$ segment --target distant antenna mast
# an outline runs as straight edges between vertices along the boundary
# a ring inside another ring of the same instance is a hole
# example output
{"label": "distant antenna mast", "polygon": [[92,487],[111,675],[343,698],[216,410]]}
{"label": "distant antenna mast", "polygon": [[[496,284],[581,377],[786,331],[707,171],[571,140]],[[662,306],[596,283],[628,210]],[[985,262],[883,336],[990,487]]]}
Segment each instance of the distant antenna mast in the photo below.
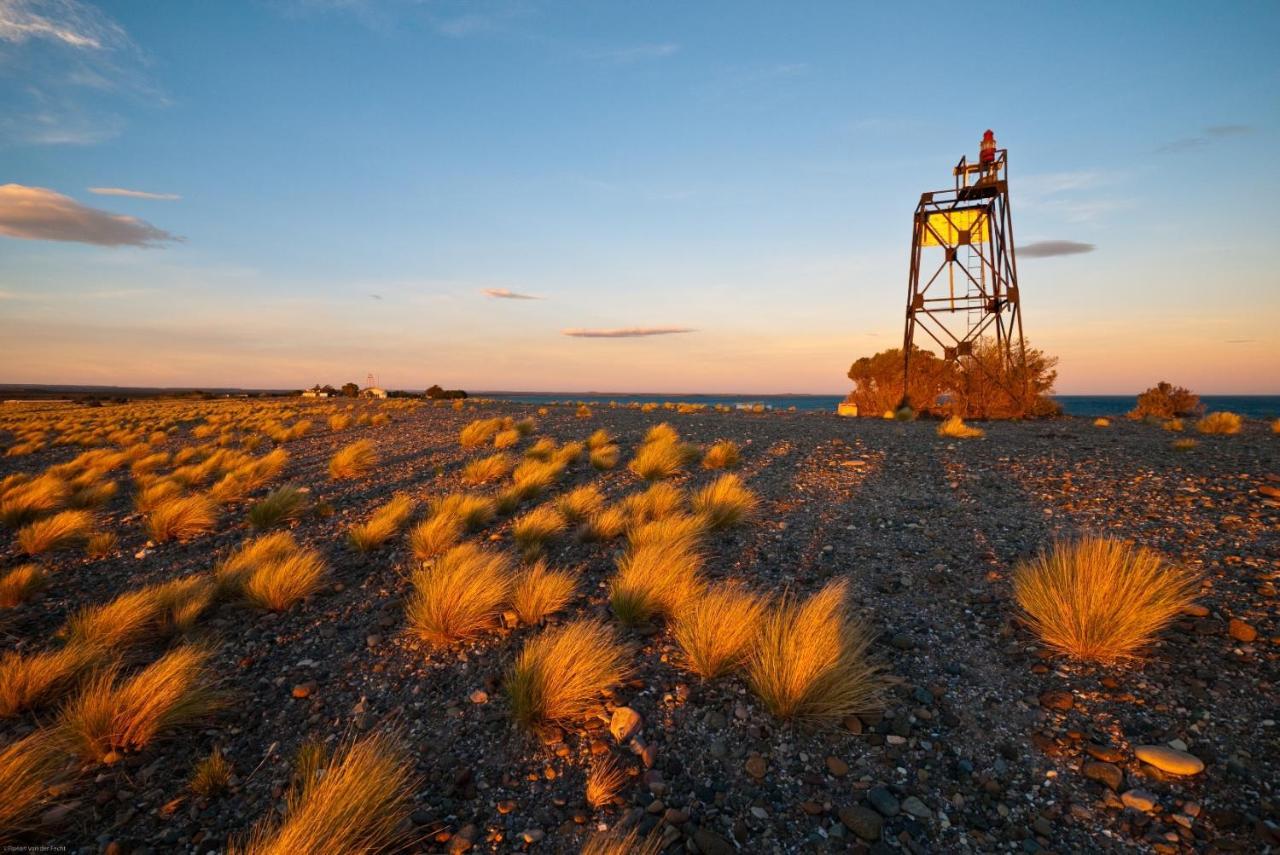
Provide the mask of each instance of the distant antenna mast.
{"label": "distant antenna mast", "polygon": [[[971,368],[976,365],[1026,409],[1029,403],[1025,354],[1007,178],[1007,150],[997,148],[993,131],[988,130],[983,134],[978,163],[968,163],[965,155],[953,169],[954,189],[922,193],[914,217],[904,344],[904,404],[910,387],[911,354],[918,328],[942,349],[944,358]],[[972,359],[975,342],[993,330],[1004,364],[1003,376],[994,376],[982,362]]]}
{"label": "distant antenna mast", "polygon": [[366,379],[366,388],[375,388],[378,386],[377,381],[375,376],[372,372],[368,372]]}

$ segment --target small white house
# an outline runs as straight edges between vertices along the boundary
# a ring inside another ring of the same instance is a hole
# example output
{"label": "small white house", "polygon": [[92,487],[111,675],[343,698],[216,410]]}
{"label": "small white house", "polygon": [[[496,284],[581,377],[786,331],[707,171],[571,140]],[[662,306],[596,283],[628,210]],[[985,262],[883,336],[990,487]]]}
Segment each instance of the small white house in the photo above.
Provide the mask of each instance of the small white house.
{"label": "small white house", "polygon": [[364,397],[380,399],[386,399],[388,396],[386,391],[377,387],[368,387],[360,391],[360,396]]}
{"label": "small white house", "polygon": [[317,385],[317,387],[303,391],[301,396],[305,398],[326,398],[330,397],[330,392],[320,389]]}

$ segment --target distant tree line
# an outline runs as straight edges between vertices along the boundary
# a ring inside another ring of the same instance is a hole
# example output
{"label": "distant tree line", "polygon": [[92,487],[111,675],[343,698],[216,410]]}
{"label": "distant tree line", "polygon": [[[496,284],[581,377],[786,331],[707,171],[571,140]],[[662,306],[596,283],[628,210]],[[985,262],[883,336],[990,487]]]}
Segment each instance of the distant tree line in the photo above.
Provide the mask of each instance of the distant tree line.
{"label": "distant tree line", "polygon": [[438,385],[434,384],[426,389],[426,397],[435,400],[464,399],[468,397],[467,393],[463,390],[457,389],[447,390]]}

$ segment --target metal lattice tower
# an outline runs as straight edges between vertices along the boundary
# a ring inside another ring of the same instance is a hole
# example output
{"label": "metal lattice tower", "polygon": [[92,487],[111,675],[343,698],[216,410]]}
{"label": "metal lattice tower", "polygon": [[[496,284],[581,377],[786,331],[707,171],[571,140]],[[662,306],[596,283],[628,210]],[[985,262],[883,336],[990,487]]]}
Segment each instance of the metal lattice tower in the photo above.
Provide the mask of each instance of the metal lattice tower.
{"label": "metal lattice tower", "polygon": [[[964,156],[953,169],[954,188],[922,193],[914,215],[904,345],[904,403],[910,386],[911,356],[918,329],[942,350],[943,357],[971,371],[975,365],[1024,406],[1027,402],[1025,345],[1023,338],[1013,234],[1008,192],[1006,149],[997,149],[993,133],[989,130],[984,134],[978,163],[969,163]],[[1001,377],[993,375],[980,361],[972,359],[976,341],[993,333],[1006,369]]]}

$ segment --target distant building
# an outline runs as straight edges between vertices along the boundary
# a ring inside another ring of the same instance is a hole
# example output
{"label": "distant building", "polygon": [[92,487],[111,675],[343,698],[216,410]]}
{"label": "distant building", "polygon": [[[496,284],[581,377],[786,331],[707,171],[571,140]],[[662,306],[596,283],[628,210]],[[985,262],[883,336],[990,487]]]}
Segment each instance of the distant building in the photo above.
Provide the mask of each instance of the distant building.
{"label": "distant building", "polygon": [[302,397],[307,398],[327,398],[331,396],[331,393],[327,390],[321,388],[317,385],[311,389],[304,390],[301,394]]}
{"label": "distant building", "polygon": [[381,399],[386,399],[388,396],[387,392],[383,389],[371,386],[361,390],[358,394],[362,397]]}

